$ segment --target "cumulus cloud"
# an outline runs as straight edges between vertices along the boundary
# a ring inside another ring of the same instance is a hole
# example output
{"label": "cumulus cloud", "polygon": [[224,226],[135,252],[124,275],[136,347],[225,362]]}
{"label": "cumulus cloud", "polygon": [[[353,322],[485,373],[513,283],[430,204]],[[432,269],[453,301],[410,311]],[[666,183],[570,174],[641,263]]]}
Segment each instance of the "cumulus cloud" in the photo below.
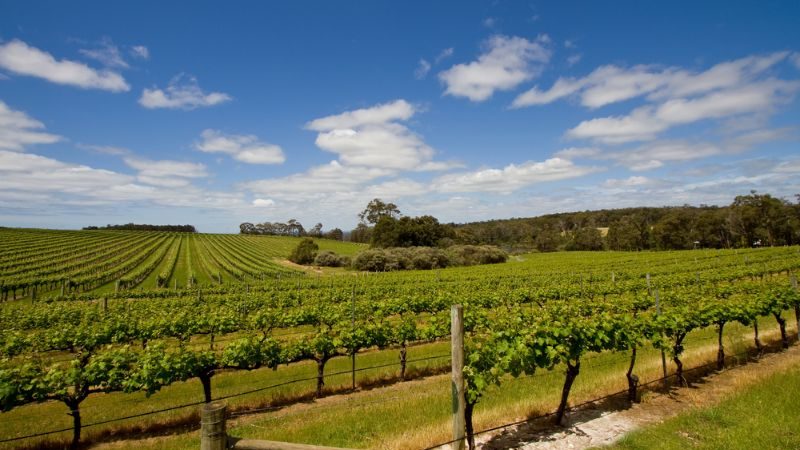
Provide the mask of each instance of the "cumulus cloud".
{"label": "cumulus cloud", "polygon": [[539,162],[529,161],[519,165],[510,164],[501,169],[482,169],[477,171],[442,175],[432,182],[433,190],[440,192],[486,192],[509,193],[526,186],[538,183],[581,177],[602,170],[598,167],[578,166],[569,160],[556,157]]}
{"label": "cumulus cloud", "polygon": [[677,98],[666,101],[657,106],[646,105],[633,110],[629,115],[598,118],[584,121],[566,132],[567,137],[579,139],[591,139],[602,143],[613,144],[654,139],[660,133],[674,126],[710,119],[718,119],[756,113],[762,114],[770,112],[778,105],[787,101],[800,89],[800,82],[793,82],[771,79],[738,87],[712,92],[706,95],[694,98]]}
{"label": "cumulus cloud", "polygon": [[225,210],[242,210],[251,206],[244,201],[242,193],[209,191],[198,188],[188,183],[187,178],[198,177],[203,174],[204,168],[188,163],[169,161],[148,161],[144,160],[126,161],[140,172],[137,177],[113,171],[64,162],[38,155],[0,150],[0,203],[18,208],[39,210],[65,204],[78,206],[97,205],[116,205],[122,202],[129,206],[139,203],[172,207],[209,208]]}
{"label": "cumulus cloud", "polygon": [[137,180],[146,184],[167,187],[172,187],[185,186],[190,184],[190,179],[197,178],[202,178],[209,175],[204,164],[167,160],[151,160],[133,157],[128,157],[123,160],[128,166],[138,171]]}
{"label": "cumulus cloud", "polygon": [[250,164],[279,164],[285,162],[285,157],[283,151],[280,146],[274,145],[259,141],[255,135],[237,135],[225,134],[220,131],[211,129],[206,129],[201,134],[202,141],[195,144],[196,148],[201,151],[211,153],[224,153],[230,155],[236,160]]}
{"label": "cumulus cloud", "polygon": [[565,149],[555,154],[560,157],[581,158],[600,160],[610,160],[631,170],[638,171],[645,171],[662,167],[669,163],[677,163],[701,159],[719,155],[734,155],[751,149],[767,142],[796,139],[795,128],[787,127],[783,128],[766,129],[730,136],[717,143],[685,139],[658,140],[645,143],[629,149],[614,151],[603,151],[593,148],[577,148]]}
{"label": "cumulus cloud", "polygon": [[449,163],[436,163],[431,161],[435,152],[416,134],[404,125],[397,122],[410,119],[417,111],[416,107],[402,99],[392,102],[316,119],[306,124],[307,129],[319,132],[315,144],[322,149],[336,154],[341,162],[346,165],[373,167],[396,170],[441,170],[454,166]]}
{"label": "cumulus cloud", "polygon": [[164,89],[157,88],[149,89],[145,88],[139,100],[139,104],[146,108],[151,109],[161,108],[190,110],[200,107],[205,107],[212,106],[226,102],[232,99],[228,94],[217,92],[206,93],[200,87],[195,77],[183,74],[179,74],[171,80],[168,86]]}
{"label": "cumulus cloud", "polygon": [[575,94],[579,95],[581,104],[589,108],[596,108],[641,96],[647,96],[651,100],[698,95],[714,91],[743,85],[753,80],[778,63],[788,58],[789,52],[779,52],[767,55],[757,55],[720,63],[702,72],[694,72],[674,67],[662,68],[657,66],[639,65],[628,68],[611,65],[601,66],[584,78],[559,78],[550,89],[542,90],[537,86],[515,98],[512,107],[521,107],[546,104]]}
{"label": "cumulus cloud", "polygon": [[583,158],[590,158],[598,156],[601,154],[601,150],[597,148],[589,147],[571,147],[569,148],[563,149],[555,153],[554,156],[570,160],[574,159]]}
{"label": "cumulus cloud", "polygon": [[11,109],[6,103],[0,100],[0,150],[23,151],[27,145],[42,144],[49,144],[59,141],[61,137],[43,131],[45,127],[41,122],[32,118],[23,112]]}
{"label": "cumulus cloud", "polygon": [[651,180],[645,177],[641,176],[632,176],[626,179],[607,179],[602,185],[603,187],[615,189],[637,187],[647,185],[651,183]]}
{"label": "cumulus cloud", "polygon": [[65,59],[57,60],[50,54],[29,45],[22,41],[15,39],[0,46],[0,67],[17,74],[41,78],[53,83],[74,86],[86,89],[97,89],[115,92],[122,92],[130,90],[130,86],[120,74],[109,70],[96,70],[82,63]]}
{"label": "cumulus cloud", "polygon": [[95,145],[77,144],[76,147],[96,153],[107,155],[116,156],[122,156],[131,154],[131,151],[125,148],[115,146]]}
{"label": "cumulus cloud", "polygon": [[313,167],[305,172],[277,178],[259,180],[243,183],[242,187],[256,193],[280,198],[307,199],[339,192],[351,192],[358,189],[370,181],[393,174],[392,170],[382,168],[344,165],[335,160],[327,164]]}
{"label": "cumulus cloud", "polygon": [[439,78],[446,86],[445,94],[460,97],[465,97],[475,102],[486,101],[498,90],[510,90],[540,74],[544,64],[550,61],[551,53],[548,47],[549,39],[545,34],[531,41],[526,38],[497,35],[492,37],[483,44],[483,52],[476,61],[463,64],[458,64],[439,74]]}
{"label": "cumulus cloud", "polygon": [[578,63],[582,58],[582,54],[574,54],[567,57],[567,63],[570,67]]}
{"label": "cumulus cloud", "polygon": [[124,59],[119,49],[110,38],[103,38],[95,47],[87,49],[80,49],[79,52],[86,57],[98,61],[106,67],[119,68],[124,69],[130,67]]}
{"label": "cumulus cloud", "polygon": [[275,204],[274,200],[267,198],[268,199],[257,198],[252,201],[252,205],[256,207],[270,207],[275,205]]}

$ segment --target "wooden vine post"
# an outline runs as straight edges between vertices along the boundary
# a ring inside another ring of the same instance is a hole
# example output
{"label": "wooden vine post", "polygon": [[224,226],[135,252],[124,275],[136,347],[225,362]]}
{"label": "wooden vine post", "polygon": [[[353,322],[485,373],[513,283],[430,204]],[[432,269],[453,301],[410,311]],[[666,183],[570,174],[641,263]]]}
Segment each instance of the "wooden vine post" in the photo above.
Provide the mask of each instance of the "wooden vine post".
{"label": "wooden vine post", "polygon": [[226,405],[221,402],[211,402],[203,405],[201,409],[201,450],[223,450],[227,449],[227,436],[225,426]]}
{"label": "wooden vine post", "polygon": [[451,358],[452,370],[451,381],[453,424],[453,442],[451,446],[451,450],[464,450],[465,446],[465,432],[466,428],[465,417],[465,383],[463,374],[464,364],[464,340],[463,309],[463,305],[453,305],[451,308]]}
{"label": "wooden vine post", "polygon": [[[661,352],[662,368],[663,376],[663,380],[665,389],[668,388],[667,369],[666,362],[666,358],[664,349],[662,347]],[[655,303],[656,311],[657,315],[661,316],[660,299],[659,292],[656,288],[655,293]],[[648,286],[649,284],[649,273],[648,275]]]}
{"label": "wooden vine post", "polygon": [[[352,390],[355,391],[356,387],[356,353],[354,350],[351,355],[351,374]],[[355,314],[356,310],[355,303],[355,285],[354,283],[352,288],[351,307],[351,329],[355,331]]]}

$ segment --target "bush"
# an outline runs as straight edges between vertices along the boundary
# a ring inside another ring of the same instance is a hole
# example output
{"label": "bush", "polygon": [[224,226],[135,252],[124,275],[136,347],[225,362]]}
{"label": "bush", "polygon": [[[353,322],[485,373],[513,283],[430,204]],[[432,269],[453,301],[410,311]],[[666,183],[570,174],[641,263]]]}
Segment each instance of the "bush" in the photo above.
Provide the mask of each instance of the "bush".
{"label": "bush", "polygon": [[342,267],[350,265],[350,258],[346,256],[339,255],[329,250],[325,250],[318,253],[314,260],[314,265],[324,267]]}
{"label": "bush", "polygon": [[466,245],[452,247],[445,250],[429,247],[419,247],[376,249],[365,250],[355,256],[352,262],[352,267],[358,270],[378,272],[400,270],[426,270],[456,266],[499,263],[507,261],[507,254],[501,249],[491,246],[477,246]]}
{"label": "bush", "polygon": [[382,272],[386,270],[386,256],[384,250],[374,249],[373,249],[363,251],[356,255],[352,262],[352,267],[358,270],[377,272]]}
{"label": "bush", "polygon": [[295,248],[290,255],[288,259],[297,264],[301,264],[305,265],[310,264],[315,261],[316,254],[319,248],[317,244],[311,238],[304,238]]}
{"label": "bush", "polygon": [[508,257],[507,253],[497,247],[485,245],[475,246],[477,245],[461,245],[457,246],[453,246],[447,249],[448,255],[451,265],[460,266],[467,266],[487,264],[493,264],[506,262]]}

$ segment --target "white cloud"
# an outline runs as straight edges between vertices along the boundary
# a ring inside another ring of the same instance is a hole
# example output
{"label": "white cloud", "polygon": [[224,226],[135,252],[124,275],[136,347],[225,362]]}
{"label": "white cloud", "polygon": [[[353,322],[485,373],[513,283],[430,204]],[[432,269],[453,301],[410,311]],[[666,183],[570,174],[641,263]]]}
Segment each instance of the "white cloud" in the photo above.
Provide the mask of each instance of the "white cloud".
{"label": "white cloud", "polygon": [[168,160],[150,160],[132,157],[124,158],[125,163],[130,167],[138,171],[137,179],[141,182],[147,184],[166,187],[172,187],[185,186],[191,183],[189,179],[196,178],[200,178],[208,176],[206,168],[203,164]]}
{"label": "white cloud", "polygon": [[75,146],[81,149],[88,150],[93,152],[107,155],[118,156],[122,156],[131,154],[131,151],[125,148],[113,146],[94,145],[78,144]]}
{"label": "white cloud", "polygon": [[421,80],[425,78],[431,69],[431,65],[428,61],[424,59],[420,59],[417,67],[414,72],[415,79]]}
{"label": "white cloud", "polygon": [[698,95],[721,89],[730,88],[748,83],[776,64],[787,58],[789,52],[779,52],[761,56],[751,56],[718,64],[703,72],[692,72],[675,67],[661,68],[657,66],[639,65],[628,68],[609,65],[599,67],[584,78],[559,78],[549,90],[542,90],[537,86],[517,97],[513,103],[513,107],[521,107],[546,104],[579,92],[582,105],[591,108],[595,108],[645,95],[651,100]]}
{"label": "white cloud", "polygon": [[464,64],[458,64],[445,71],[439,73],[439,78],[447,86],[445,94],[460,97],[465,97],[475,102],[488,100],[497,90],[511,90],[523,82],[532,79],[540,73],[544,64],[550,61],[551,52],[547,46],[549,38],[543,35],[532,41],[519,37],[511,37],[495,35],[483,44],[484,53],[480,55],[476,61]]}
{"label": "white cloud", "polygon": [[709,119],[718,119],[746,114],[765,113],[772,111],[774,107],[789,100],[800,88],[800,83],[770,79],[765,81],[755,82],[742,86],[712,92],[706,95],[690,99],[682,98],[671,99],[657,106],[642,106],[632,111],[629,115],[598,118],[584,121],[566,132],[567,137],[578,139],[591,139],[602,143],[613,144],[654,139],[657,134],[677,125],[681,125]]}
{"label": "white cloud", "polygon": [[231,135],[225,134],[220,131],[211,129],[206,129],[201,134],[202,141],[194,145],[200,151],[211,153],[225,153],[230,155],[235,159],[239,161],[251,164],[279,164],[285,162],[285,157],[283,151],[280,146],[266,143],[259,141],[257,137],[253,135]]}
{"label": "white cloud", "polygon": [[567,63],[569,67],[573,66],[579,62],[582,58],[582,54],[574,54],[567,57]]}
{"label": "white cloud", "polygon": [[103,38],[94,48],[88,49],[80,49],[79,52],[86,57],[98,61],[106,67],[119,68],[125,69],[129,67],[128,63],[123,58],[119,49],[110,38]]}
{"label": "white cloud", "polygon": [[130,47],[130,52],[133,57],[140,59],[147,60],[150,58],[150,54],[149,50],[146,46],[142,45],[138,45]]}
{"label": "white cloud", "polygon": [[161,108],[190,110],[195,108],[212,106],[232,100],[228,94],[217,92],[205,93],[200,87],[195,77],[179,74],[171,80],[169,84],[164,90],[157,88],[149,89],[145,88],[139,100],[140,105],[146,108],[151,109]]}
{"label": "white cloud", "polygon": [[490,28],[494,28],[498,23],[498,19],[494,17],[486,17],[488,18],[484,19],[482,23],[484,27]]}
{"label": "white cloud", "polygon": [[256,207],[270,207],[275,205],[275,204],[274,200],[270,199],[266,199],[258,198],[254,200],[253,199],[252,205]]}
{"label": "white cloud", "polygon": [[355,128],[365,125],[372,125],[401,120],[406,120],[412,117],[416,113],[416,108],[404,100],[400,99],[392,102],[329,116],[314,120],[306,124],[306,128],[315,131],[328,131],[339,129]]}
{"label": "white cloud", "polygon": [[570,160],[574,159],[583,158],[590,158],[595,157],[600,155],[601,153],[600,149],[595,148],[591,147],[573,147],[569,148],[563,149],[554,154],[554,156]]}
{"label": "white cloud", "polygon": [[607,179],[602,185],[603,187],[608,188],[617,189],[624,188],[639,187],[647,185],[651,183],[651,180],[645,177],[639,176],[632,176],[626,179]]}
{"label": "white cloud", "polygon": [[23,112],[11,109],[7,104],[0,100],[0,150],[23,151],[27,145],[55,143],[61,139],[59,136],[44,132],[44,124],[30,117]]}
{"label": "white cloud", "polygon": [[439,53],[435,59],[435,63],[438,64],[445,59],[446,59],[450,57],[454,54],[454,48],[450,47],[451,48],[446,48],[444,49]]}
{"label": "white cloud", "polygon": [[573,49],[578,47],[577,46],[572,40],[565,40],[563,44],[565,48],[569,49]]}
{"label": "white cloud", "polygon": [[509,193],[526,186],[539,183],[580,177],[603,169],[596,167],[577,166],[569,160],[556,157],[541,162],[529,161],[518,165],[510,164],[502,169],[483,169],[477,171],[442,175],[432,182],[433,190],[440,192],[488,192]]}
{"label": "white cloud", "polygon": [[[0,150],[0,202],[17,208],[35,210],[66,205],[84,206],[107,205],[117,206],[121,204],[127,208],[137,203],[175,207],[204,208],[231,210],[245,209],[250,206],[245,202],[241,193],[206,191],[191,185],[187,179],[202,176],[204,169],[195,164],[170,161],[125,161],[141,171],[137,177],[108,170],[67,163],[38,155],[4,151]],[[26,198],[35,199],[36,203],[19,201]],[[73,207],[68,214],[77,214]]]}
{"label": "white cloud", "polygon": [[332,161],[328,164],[312,167],[306,172],[278,178],[259,180],[243,183],[242,187],[256,193],[284,199],[308,199],[333,193],[348,193],[360,189],[364,184],[376,179],[391,175],[393,171],[384,168],[342,165],[337,161]]}
{"label": "white cloud", "polygon": [[306,128],[319,132],[315,143],[321,149],[337,154],[342,164],[396,170],[443,170],[453,166],[453,163],[431,162],[435,152],[420,137],[405,126],[396,122],[410,119],[418,110],[403,99],[392,102],[316,119],[306,124]]}
{"label": "white cloud", "polygon": [[24,42],[15,39],[0,46],[0,67],[17,74],[38,77],[57,84],[69,85],[87,89],[99,89],[114,92],[130,91],[130,87],[120,74],[109,70],[96,70],[82,63],[63,59],[58,61],[50,54],[28,45]]}
{"label": "white cloud", "polygon": [[718,143],[684,139],[660,140],[647,143],[628,149],[617,151],[602,151],[596,148],[570,148],[557,152],[554,156],[570,159],[583,158],[595,160],[610,160],[631,170],[638,171],[645,171],[662,167],[669,163],[677,163],[706,158],[719,155],[734,155],[751,149],[765,143],[777,141],[796,140],[796,129],[792,127],[766,129],[729,136]]}

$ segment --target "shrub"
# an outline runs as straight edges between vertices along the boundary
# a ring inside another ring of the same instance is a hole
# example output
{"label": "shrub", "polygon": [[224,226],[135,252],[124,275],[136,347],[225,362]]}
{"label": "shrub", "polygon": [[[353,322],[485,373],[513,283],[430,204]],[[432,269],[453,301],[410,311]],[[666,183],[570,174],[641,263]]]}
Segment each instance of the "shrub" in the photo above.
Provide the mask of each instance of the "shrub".
{"label": "shrub", "polygon": [[469,266],[474,265],[502,263],[506,261],[508,257],[507,253],[497,247],[485,245],[478,246],[474,245],[461,245],[457,246],[453,246],[447,249],[448,255],[451,265],[460,266]]}
{"label": "shrub", "polygon": [[365,250],[358,254],[352,261],[352,267],[358,270],[381,272],[379,271],[409,270],[413,269],[420,270],[427,270],[452,266],[457,266],[500,263],[507,260],[507,253],[497,247],[489,246],[479,246],[466,245],[452,247],[445,250],[429,247],[419,247],[376,249]]}
{"label": "shrub", "polygon": [[346,256],[339,255],[332,251],[328,250],[325,250],[318,253],[314,259],[314,265],[318,266],[327,267],[342,267],[346,266],[350,264],[350,258]]}
{"label": "shrub", "polygon": [[297,264],[302,264],[304,265],[311,264],[315,259],[316,254],[319,248],[317,244],[311,238],[303,238],[291,253],[288,259]]}

